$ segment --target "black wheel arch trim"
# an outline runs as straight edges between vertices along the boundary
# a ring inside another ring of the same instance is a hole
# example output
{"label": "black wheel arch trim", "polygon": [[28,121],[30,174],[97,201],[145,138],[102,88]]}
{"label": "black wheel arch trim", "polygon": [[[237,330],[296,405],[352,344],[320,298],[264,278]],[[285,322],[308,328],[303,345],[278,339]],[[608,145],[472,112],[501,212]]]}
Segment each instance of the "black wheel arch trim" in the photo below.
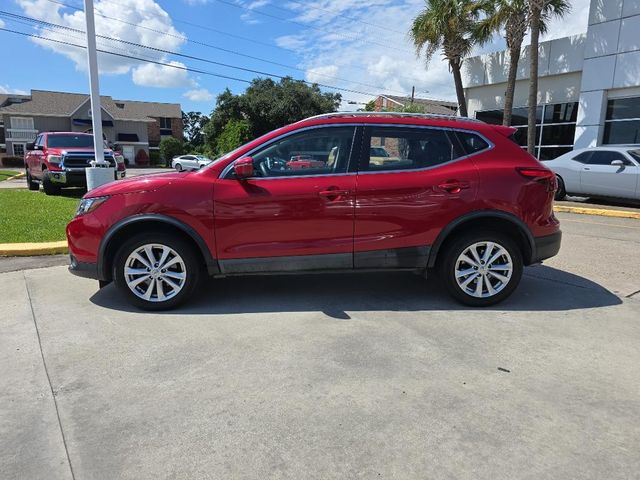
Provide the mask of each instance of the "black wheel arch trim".
{"label": "black wheel arch trim", "polygon": [[485,218],[494,218],[509,221],[514,224],[525,237],[529,245],[531,255],[527,255],[527,252],[523,252],[523,258],[526,265],[530,264],[532,259],[536,258],[536,243],[534,238],[525,222],[513,214],[498,210],[481,210],[469,213],[457,218],[449,223],[440,233],[431,247],[428,263],[428,268],[433,268],[436,262],[437,256],[441,247],[452,231],[456,228],[470,221]]}
{"label": "black wheel arch trim", "polygon": [[209,275],[213,275],[220,272],[218,262],[212,255],[206,243],[200,235],[196,232],[194,228],[175,218],[167,215],[159,214],[138,214],[122,219],[110,227],[102,239],[99,247],[97,268],[99,280],[106,281],[111,279],[111,273],[109,270],[109,266],[106,261],[106,255],[110,242],[116,234],[122,229],[130,225],[147,221],[151,221],[165,223],[179,229],[190,237],[196,244],[205,261]]}

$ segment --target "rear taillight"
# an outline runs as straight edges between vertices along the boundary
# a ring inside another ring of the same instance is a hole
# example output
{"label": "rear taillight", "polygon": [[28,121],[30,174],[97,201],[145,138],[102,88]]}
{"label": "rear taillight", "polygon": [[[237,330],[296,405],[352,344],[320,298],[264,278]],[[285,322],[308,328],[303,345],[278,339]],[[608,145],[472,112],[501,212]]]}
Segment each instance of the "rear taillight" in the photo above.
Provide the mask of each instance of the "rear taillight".
{"label": "rear taillight", "polygon": [[515,168],[519,174],[528,179],[534,181],[538,182],[547,186],[547,191],[555,191],[556,187],[556,177],[554,172],[546,168],[524,167]]}

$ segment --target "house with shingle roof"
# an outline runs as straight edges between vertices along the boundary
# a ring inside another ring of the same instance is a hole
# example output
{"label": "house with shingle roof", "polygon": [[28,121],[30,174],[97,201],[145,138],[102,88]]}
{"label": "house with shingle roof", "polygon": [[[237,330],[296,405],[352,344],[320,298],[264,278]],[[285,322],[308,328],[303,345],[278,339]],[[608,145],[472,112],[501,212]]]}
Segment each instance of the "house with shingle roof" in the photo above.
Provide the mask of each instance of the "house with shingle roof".
{"label": "house with shingle roof", "polygon": [[[0,150],[4,146],[5,155],[23,156],[27,143],[33,142],[38,133],[46,131],[67,131],[92,132],[92,115],[89,95],[84,94],[38,90],[32,90],[30,95],[0,94]],[[116,100],[109,96],[101,96],[103,134],[106,141],[122,152],[130,164],[134,164],[136,156],[140,150],[144,150],[148,156],[150,150],[157,149],[163,136],[172,136],[181,140],[183,135],[181,104],[122,100]]]}
{"label": "house with shingle roof", "polygon": [[405,97],[389,95],[380,95],[374,99],[375,107],[375,111],[389,111],[398,110],[411,104],[423,108],[425,113],[430,114],[453,115],[457,114],[458,105],[454,102],[430,99]]}

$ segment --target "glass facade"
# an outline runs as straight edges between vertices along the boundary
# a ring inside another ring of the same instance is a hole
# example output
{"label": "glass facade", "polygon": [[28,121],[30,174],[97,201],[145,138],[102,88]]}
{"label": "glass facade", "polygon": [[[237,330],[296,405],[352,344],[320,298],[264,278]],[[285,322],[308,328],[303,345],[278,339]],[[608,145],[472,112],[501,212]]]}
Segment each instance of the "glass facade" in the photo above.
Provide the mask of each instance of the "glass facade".
{"label": "glass facade", "polygon": [[[541,160],[550,160],[572,150],[575,132],[578,106],[578,102],[548,104],[538,106],[536,110],[536,156]],[[528,107],[523,107],[513,108],[512,125],[518,129],[513,137],[520,146],[526,147],[527,139]],[[503,109],[498,110],[482,111],[476,112],[476,118],[491,124],[502,124],[503,116]]]}
{"label": "glass facade", "polygon": [[608,100],[607,107],[603,140],[603,144],[636,144],[640,143],[640,97],[631,97],[629,98],[624,98]]}

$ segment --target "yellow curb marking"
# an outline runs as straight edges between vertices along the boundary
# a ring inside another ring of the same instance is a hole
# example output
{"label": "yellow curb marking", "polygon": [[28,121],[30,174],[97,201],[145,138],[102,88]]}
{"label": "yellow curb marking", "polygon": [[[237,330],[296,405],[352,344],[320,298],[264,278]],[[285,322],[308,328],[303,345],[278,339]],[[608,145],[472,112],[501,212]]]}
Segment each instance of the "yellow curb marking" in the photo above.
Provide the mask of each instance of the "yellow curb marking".
{"label": "yellow curb marking", "polygon": [[58,241],[56,242],[26,243],[8,243],[0,244],[0,256],[27,256],[46,255],[63,254],[68,252],[67,241]]}
{"label": "yellow curb marking", "polygon": [[635,212],[618,210],[600,209],[596,208],[576,207],[570,206],[554,205],[554,211],[559,212],[580,214],[604,216],[619,218],[623,218],[640,219],[640,212]]}
{"label": "yellow curb marking", "polygon": [[22,172],[24,173],[20,173],[11,177],[9,177],[6,179],[4,180],[7,181],[17,179],[26,176],[26,173]]}
{"label": "yellow curb marking", "polygon": [[572,223],[576,223],[592,225],[599,225],[603,226],[619,228],[636,229],[640,229],[640,226],[623,225],[611,223],[598,222],[584,221],[568,219],[562,219],[561,223],[567,222]]}

